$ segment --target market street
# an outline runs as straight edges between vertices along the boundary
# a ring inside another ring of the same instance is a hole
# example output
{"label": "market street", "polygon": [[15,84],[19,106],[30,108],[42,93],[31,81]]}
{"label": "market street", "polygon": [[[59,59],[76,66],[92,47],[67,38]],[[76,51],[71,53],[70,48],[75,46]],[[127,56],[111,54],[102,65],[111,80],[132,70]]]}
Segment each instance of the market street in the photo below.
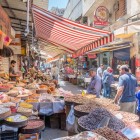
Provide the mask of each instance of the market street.
{"label": "market street", "polygon": [[0,0],[0,140],[82,140],[140,140],[140,0]]}

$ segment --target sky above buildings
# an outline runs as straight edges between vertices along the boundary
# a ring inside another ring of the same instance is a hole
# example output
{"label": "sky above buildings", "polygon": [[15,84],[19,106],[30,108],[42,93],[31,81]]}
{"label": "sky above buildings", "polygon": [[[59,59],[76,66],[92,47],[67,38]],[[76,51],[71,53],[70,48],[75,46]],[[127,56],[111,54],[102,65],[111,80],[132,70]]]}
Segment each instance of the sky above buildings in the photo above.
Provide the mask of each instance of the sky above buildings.
{"label": "sky above buildings", "polygon": [[68,1],[69,0],[49,0],[49,11],[52,7],[65,8],[66,8]]}

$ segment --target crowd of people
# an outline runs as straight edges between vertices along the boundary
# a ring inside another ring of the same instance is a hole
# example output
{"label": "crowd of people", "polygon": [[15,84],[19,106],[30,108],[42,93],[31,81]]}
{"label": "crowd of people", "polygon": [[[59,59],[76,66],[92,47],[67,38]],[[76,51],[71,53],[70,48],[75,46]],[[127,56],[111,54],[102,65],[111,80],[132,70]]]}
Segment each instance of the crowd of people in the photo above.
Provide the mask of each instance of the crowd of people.
{"label": "crowd of people", "polygon": [[[119,71],[119,77],[117,91],[116,95],[114,99],[114,103],[120,105],[120,110],[123,111],[134,113],[136,112],[136,105],[137,107],[137,112],[140,116],[140,93],[139,88],[136,77],[131,73],[129,66],[125,65],[123,65],[117,67]],[[100,65],[100,67],[96,70],[95,68],[91,68],[89,71],[90,78],[91,77],[92,77],[88,87],[87,89],[87,93],[92,94],[96,94],[97,97],[104,96],[102,97],[110,98],[111,92],[111,85],[114,81],[113,70],[111,67],[107,67],[107,69],[103,71],[104,67],[104,65]]]}
{"label": "crowd of people", "polygon": [[[137,80],[133,74],[131,72],[129,66],[125,65],[120,66],[120,65],[117,67],[119,72],[119,77],[117,91],[116,95],[114,99],[114,103],[120,105],[120,110],[128,112],[135,113],[136,111],[136,105],[138,105],[137,108],[137,112],[140,116],[140,93],[139,89],[140,89],[138,85]],[[89,76],[91,77],[91,81],[88,86],[87,89],[87,93],[90,94],[96,94],[97,98],[103,97],[108,98],[112,97],[111,96],[111,84],[114,83],[114,79],[113,70],[111,67],[107,67],[106,71],[105,69],[104,71],[104,66],[102,63],[98,69],[94,68],[91,68],[89,71]],[[11,80],[15,81],[18,76],[19,78],[19,73],[16,73],[14,69],[16,62],[17,61],[12,60],[11,63],[11,65],[9,69],[9,76]],[[56,65],[52,65],[54,66],[49,70],[48,74],[51,75],[52,79],[58,80],[59,70],[59,69]],[[35,67],[31,67],[28,72],[32,74],[32,77],[34,77],[34,74],[36,70]]]}

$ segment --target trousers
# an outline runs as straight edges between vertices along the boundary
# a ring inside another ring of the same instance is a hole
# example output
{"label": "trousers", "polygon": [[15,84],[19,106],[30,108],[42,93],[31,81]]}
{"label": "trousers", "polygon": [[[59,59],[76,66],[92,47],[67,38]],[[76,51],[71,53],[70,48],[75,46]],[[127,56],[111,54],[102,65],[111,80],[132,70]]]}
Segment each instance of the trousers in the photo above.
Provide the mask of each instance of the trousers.
{"label": "trousers", "polygon": [[109,97],[110,99],[111,92],[111,88],[109,84],[105,83],[103,83],[103,96],[105,97]]}
{"label": "trousers", "polygon": [[121,103],[120,101],[120,110],[126,112],[134,113],[135,115],[136,109],[136,101],[132,102],[125,102]]}

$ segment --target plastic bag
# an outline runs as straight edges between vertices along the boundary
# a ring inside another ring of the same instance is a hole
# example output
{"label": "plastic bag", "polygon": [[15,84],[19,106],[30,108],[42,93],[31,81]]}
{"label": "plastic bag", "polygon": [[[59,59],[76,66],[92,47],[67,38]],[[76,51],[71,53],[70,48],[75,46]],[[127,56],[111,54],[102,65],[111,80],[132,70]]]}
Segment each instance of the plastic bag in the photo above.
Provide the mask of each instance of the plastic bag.
{"label": "plastic bag", "polygon": [[140,138],[140,129],[133,126],[129,126],[125,128],[121,131],[121,134],[125,136],[126,137],[131,140],[135,139]]}
{"label": "plastic bag", "polygon": [[74,107],[72,104],[71,109],[66,120],[66,127],[69,132],[75,132],[75,120],[74,111]]}

